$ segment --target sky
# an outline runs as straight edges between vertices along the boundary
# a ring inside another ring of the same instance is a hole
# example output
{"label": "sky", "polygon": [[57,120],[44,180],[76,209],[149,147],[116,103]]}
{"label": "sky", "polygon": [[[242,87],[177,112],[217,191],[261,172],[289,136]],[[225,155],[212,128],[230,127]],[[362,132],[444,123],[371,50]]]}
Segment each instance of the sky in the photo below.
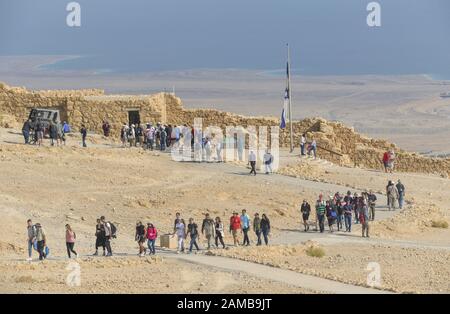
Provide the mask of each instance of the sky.
{"label": "sky", "polygon": [[284,68],[286,56],[286,42],[290,43],[292,58],[292,67],[296,73],[311,75],[391,74],[427,74],[450,80],[450,0],[379,0],[381,7],[381,27],[368,27],[366,20],[368,13],[366,7],[371,0],[77,0],[81,7],[81,27],[68,27],[66,21],[68,0],[0,0],[0,55],[75,55],[83,58],[62,61],[52,67],[65,69],[92,69],[115,72],[137,72],[208,68],[225,68],[275,70]]}

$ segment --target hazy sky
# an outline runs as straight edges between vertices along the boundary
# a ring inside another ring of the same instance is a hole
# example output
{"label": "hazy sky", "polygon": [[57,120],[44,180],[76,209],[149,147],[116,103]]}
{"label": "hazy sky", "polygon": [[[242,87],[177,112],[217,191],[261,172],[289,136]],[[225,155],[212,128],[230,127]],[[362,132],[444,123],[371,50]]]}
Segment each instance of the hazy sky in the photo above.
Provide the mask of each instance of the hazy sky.
{"label": "hazy sky", "polygon": [[281,69],[285,60],[285,43],[290,42],[292,50],[292,67],[305,74],[402,74],[425,73],[450,78],[450,0],[379,0],[382,10],[382,26],[378,28],[369,28],[366,23],[367,12],[366,7],[370,0],[89,0],[79,0],[81,11],[81,28],[71,28],[66,25],[66,6],[69,0],[0,0],[0,55],[23,55],[36,54],[81,55],[85,58],[60,64],[59,67],[101,69],[126,72],[204,68]]}

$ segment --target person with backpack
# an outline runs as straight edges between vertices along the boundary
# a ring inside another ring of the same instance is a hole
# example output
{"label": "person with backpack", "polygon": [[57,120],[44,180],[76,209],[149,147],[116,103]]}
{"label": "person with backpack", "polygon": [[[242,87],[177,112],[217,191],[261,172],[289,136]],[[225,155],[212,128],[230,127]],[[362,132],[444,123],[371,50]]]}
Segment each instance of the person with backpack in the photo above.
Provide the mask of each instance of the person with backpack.
{"label": "person with backpack", "polygon": [[97,219],[96,229],[95,234],[96,238],[95,249],[95,253],[92,255],[97,256],[98,254],[98,248],[101,247],[103,248],[103,256],[107,255],[106,254],[105,250],[106,244],[105,245],[106,240],[106,236],[104,224],[100,219]]}
{"label": "person with backpack", "polygon": [[212,238],[213,240],[215,237],[215,224],[213,219],[211,219],[209,213],[206,213],[205,215],[205,219],[203,220],[202,227],[202,234],[206,237],[207,241],[207,247],[208,251],[211,247]]}
{"label": "person with backpack", "polygon": [[240,228],[241,230],[241,220],[237,212],[233,212],[233,214],[230,219],[230,233],[232,233],[234,244],[235,246],[239,246],[238,231]]}
{"label": "person with backpack", "polygon": [[36,226],[36,236],[37,246],[37,250],[39,253],[39,260],[42,260],[46,258],[47,257],[45,252],[46,242],[46,236],[44,231],[40,223],[38,223],[34,226]]}
{"label": "person with backpack", "polygon": [[31,219],[28,219],[27,222],[27,236],[28,252],[28,256],[27,261],[31,261],[32,259],[32,254],[34,243],[36,239],[36,226],[34,225],[33,224]]}
{"label": "person with backpack", "polygon": [[112,223],[106,221],[106,220],[105,216],[101,216],[100,220],[104,226],[105,232],[105,246],[107,250],[107,252],[106,256],[109,257],[113,255],[110,241],[115,235],[116,228],[115,227]]}
{"label": "person with backpack", "polygon": [[215,244],[218,249],[218,247],[219,240],[223,248],[224,250],[225,248],[225,246],[223,238],[224,236],[224,226],[222,222],[221,221],[220,217],[216,217],[215,222]]}
{"label": "person with backpack", "polygon": [[329,228],[330,233],[334,232],[334,227],[333,227],[336,221],[337,215],[337,213],[331,202],[331,200],[327,201],[326,202],[326,214],[328,222]]}
{"label": "person with backpack", "polygon": [[261,232],[262,232],[264,239],[266,245],[268,245],[268,237],[270,233],[270,221],[266,215],[267,214],[262,214],[262,217],[260,223]]}
{"label": "person with backpack", "polygon": [[320,232],[321,233],[325,232],[324,231],[324,220],[326,212],[326,204],[324,200],[323,199],[323,195],[321,194],[320,193],[319,198],[316,202],[316,216],[318,221]]}
{"label": "person with backpack", "polygon": [[190,241],[189,252],[192,253],[192,250],[194,246],[198,250],[196,251],[200,251],[197,241],[197,240],[199,236],[198,229],[198,225],[195,223],[193,218],[191,218],[190,217],[189,222],[187,229],[187,233],[190,237],[191,240]]}
{"label": "person with backpack", "polygon": [[86,129],[85,125],[82,125],[80,131],[80,132],[82,136],[82,145],[83,147],[87,147],[86,142],[87,133],[87,129]]}
{"label": "person with backpack", "polygon": [[74,249],[74,247],[76,239],[76,233],[74,232],[69,224],[67,224],[65,225],[66,229],[66,245],[68,257],[70,260],[71,256],[71,253],[75,254],[75,257],[78,258],[78,254],[77,253]]}
{"label": "person with backpack", "polygon": [[352,215],[353,207],[351,204],[351,203],[344,202],[344,217],[346,232],[351,232],[352,219]]}
{"label": "person with backpack", "polygon": [[395,210],[395,203],[399,198],[399,193],[396,187],[392,181],[389,181],[387,186],[386,191],[388,202],[388,206],[389,212],[391,209]]}
{"label": "person with backpack", "polygon": [[311,207],[307,200],[303,200],[303,202],[300,209],[304,226],[304,232],[310,231],[309,230],[309,226],[308,222],[311,210]]}
{"label": "person with backpack", "polygon": [[363,204],[363,205],[361,209],[359,217],[362,228],[362,237],[365,237],[369,238],[369,212],[367,204]]}
{"label": "person with backpack", "polygon": [[405,187],[402,183],[400,179],[399,179],[397,184],[396,186],[398,193],[398,199],[399,209],[402,209],[403,207],[405,192]]}
{"label": "person with backpack", "polygon": [[150,254],[151,254],[155,255],[156,251],[155,250],[155,242],[158,234],[157,230],[152,223],[148,223],[147,226],[146,235],[148,247]]}
{"label": "person with backpack", "polygon": [[242,210],[242,215],[240,216],[241,224],[242,231],[244,235],[243,244],[249,246],[250,244],[249,235],[248,237],[248,232],[250,229],[250,218],[245,209]]}
{"label": "person with backpack", "polygon": [[145,227],[140,220],[136,223],[135,240],[139,246],[139,254],[137,254],[141,257],[145,256],[146,250],[144,246],[145,241],[146,237],[146,232]]}
{"label": "person with backpack", "polygon": [[368,203],[370,211],[369,213],[370,215],[370,220],[374,221],[375,217],[375,210],[377,198],[375,194],[374,194],[372,190],[369,190],[368,197],[367,195],[368,201]]}

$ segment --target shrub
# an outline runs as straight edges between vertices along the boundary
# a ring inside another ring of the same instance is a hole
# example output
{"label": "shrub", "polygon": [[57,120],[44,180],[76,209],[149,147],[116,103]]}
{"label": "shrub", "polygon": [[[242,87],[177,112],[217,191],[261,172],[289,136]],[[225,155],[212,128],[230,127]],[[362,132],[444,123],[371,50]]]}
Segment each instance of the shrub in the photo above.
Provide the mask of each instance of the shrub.
{"label": "shrub", "polygon": [[442,228],[447,229],[449,225],[447,221],[443,220],[439,220],[437,221],[432,221],[432,227],[437,228]]}
{"label": "shrub", "polygon": [[325,252],[323,248],[319,247],[310,246],[306,251],[306,253],[308,256],[321,258],[322,257],[325,255]]}

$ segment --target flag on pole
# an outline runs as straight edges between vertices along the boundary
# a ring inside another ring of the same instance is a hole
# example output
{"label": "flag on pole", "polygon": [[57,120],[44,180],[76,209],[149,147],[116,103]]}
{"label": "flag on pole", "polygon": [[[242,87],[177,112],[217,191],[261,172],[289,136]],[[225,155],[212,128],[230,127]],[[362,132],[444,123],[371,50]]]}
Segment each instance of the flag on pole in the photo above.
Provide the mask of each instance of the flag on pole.
{"label": "flag on pole", "polygon": [[285,93],[284,98],[284,100],[282,112],[280,126],[281,129],[285,129],[286,127],[286,120],[291,118],[288,115],[289,98],[290,93],[289,78],[290,75],[289,70],[289,61],[287,64],[286,73],[287,77]]}

